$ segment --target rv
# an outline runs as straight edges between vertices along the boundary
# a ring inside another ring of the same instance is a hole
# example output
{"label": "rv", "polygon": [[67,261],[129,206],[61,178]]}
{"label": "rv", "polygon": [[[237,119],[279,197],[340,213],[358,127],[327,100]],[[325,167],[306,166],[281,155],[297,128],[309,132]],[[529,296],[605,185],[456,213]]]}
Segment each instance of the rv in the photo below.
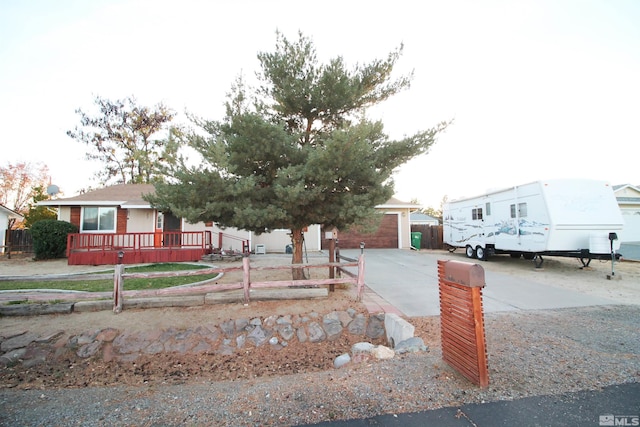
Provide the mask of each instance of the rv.
{"label": "rv", "polygon": [[581,260],[583,266],[588,266],[592,259],[613,259],[620,247],[617,235],[623,228],[623,219],[611,186],[605,182],[586,180],[551,180],[535,182],[448,203],[443,207],[443,239],[451,252],[460,247],[465,249],[467,257],[483,260],[494,254],[508,254],[515,258],[522,257],[535,260],[537,268],[543,264],[542,255],[575,257]]}

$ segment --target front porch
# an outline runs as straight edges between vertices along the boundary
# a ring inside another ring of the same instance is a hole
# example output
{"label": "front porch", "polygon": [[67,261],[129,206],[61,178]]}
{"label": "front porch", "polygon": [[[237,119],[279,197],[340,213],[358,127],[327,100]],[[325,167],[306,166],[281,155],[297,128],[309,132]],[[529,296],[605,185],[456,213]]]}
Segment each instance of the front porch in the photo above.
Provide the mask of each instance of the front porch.
{"label": "front porch", "polygon": [[203,255],[210,254],[213,250],[211,231],[196,231],[194,232],[158,232],[101,234],[76,233],[67,235],[67,256],[69,265],[104,265],[172,262],[178,262],[199,261]]}

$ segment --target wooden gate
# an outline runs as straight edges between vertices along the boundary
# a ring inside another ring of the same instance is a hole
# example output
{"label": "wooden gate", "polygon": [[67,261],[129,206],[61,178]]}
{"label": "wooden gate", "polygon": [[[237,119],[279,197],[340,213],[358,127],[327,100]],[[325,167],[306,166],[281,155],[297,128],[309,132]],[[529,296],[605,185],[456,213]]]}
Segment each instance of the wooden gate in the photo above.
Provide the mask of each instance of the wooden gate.
{"label": "wooden gate", "polygon": [[444,249],[443,240],[443,226],[423,225],[415,225],[411,225],[411,232],[422,232],[421,243],[421,249]]}

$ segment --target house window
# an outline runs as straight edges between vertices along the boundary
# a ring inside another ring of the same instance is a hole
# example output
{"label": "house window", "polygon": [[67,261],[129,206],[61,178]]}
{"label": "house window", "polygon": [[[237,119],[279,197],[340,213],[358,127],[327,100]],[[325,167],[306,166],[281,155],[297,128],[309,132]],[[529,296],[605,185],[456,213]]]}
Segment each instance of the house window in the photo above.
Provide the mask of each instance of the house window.
{"label": "house window", "polygon": [[472,219],[475,220],[482,220],[483,218],[483,213],[482,208],[473,208],[472,211]]}
{"label": "house window", "polygon": [[[518,213],[517,217],[521,218],[526,217],[527,217],[527,203],[520,203],[517,205]],[[510,205],[511,213],[511,218],[516,218],[516,207],[515,203]]]}
{"label": "house window", "polygon": [[81,231],[115,232],[116,207],[85,207],[83,210],[82,226]]}

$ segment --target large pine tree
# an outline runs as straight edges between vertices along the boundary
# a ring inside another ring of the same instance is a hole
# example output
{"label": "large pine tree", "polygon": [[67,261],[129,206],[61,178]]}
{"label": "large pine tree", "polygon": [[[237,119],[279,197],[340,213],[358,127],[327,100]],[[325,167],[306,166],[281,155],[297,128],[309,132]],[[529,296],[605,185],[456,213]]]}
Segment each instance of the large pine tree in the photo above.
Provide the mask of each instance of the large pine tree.
{"label": "large pine tree", "polygon": [[[447,123],[399,140],[391,140],[383,131],[383,123],[366,120],[365,110],[410,86],[410,75],[392,81],[391,72],[403,49],[391,52],[386,59],[348,69],[340,56],[324,64],[319,63],[312,41],[301,34],[293,44],[278,32],[275,52],[257,54],[261,64],[260,87],[249,92],[240,78],[234,85],[228,99],[226,117],[221,121],[197,120],[198,130],[187,137],[187,143],[201,154],[203,162],[195,167],[182,166],[174,171],[172,181],[156,184],[156,195],[149,199],[156,207],[168,209],[192,222],[214,221],[222,225],[260,233],[282,228],[292,230],[293,264],[302,262],[303,229],[312,224],[345,228],[371,217],[375,206],[388,200],[393,194],[392,174],[394,169],[414,157],[427,151]],[[302,270],[296,270],[293,278],[301,278]]]}

